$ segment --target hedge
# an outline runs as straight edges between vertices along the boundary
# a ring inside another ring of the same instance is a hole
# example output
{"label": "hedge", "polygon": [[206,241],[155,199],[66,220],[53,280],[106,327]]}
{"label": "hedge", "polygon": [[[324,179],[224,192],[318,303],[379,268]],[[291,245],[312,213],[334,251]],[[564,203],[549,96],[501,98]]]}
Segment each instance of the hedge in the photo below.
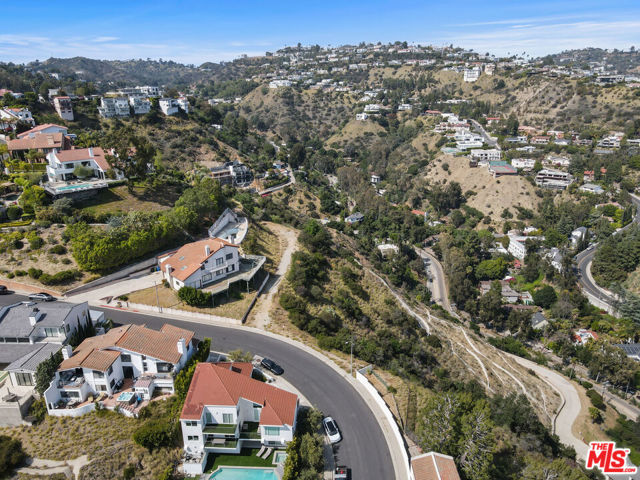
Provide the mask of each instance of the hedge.
{"label": "hedge", "polygon": [[58,285],[70,283],[81,278],[83,274],[77,270],[73,269],[71,270],[66,270],[58,272],[52,275],[47,273],[42,273],[39,278],[40,282],[45,285]]}

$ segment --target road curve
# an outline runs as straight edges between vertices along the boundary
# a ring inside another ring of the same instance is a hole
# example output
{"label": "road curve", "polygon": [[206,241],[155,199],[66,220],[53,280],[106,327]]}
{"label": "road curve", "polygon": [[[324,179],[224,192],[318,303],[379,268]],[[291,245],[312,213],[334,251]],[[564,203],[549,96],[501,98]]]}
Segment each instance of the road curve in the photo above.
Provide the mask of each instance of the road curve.
{"label": "road curve", "polygon": [[[285,369],[284,378],[295,386],[314,406],[335,419],[340,427],[343,439],[336,447],[336,459],[339,464],[350,466],[353,478],[368,479],[394,479],[395,474],[390,451],[382,431],[374,414],[365,401],[349,382],[329,366],[314,356],[287,342],[268,336],[241,329],[175,320],[117,310],[93,307],[91,308],[105,311],[105,315],[117,323],[127,323],[144,324],[151,328],[158,329],[166,322],[177,326],[195,331],[197,338],[211,337],[213,350],[223,351],[240,349],[272,358]],[[26,296],[14,295],[0,296],[0,306],[26,300]]]}

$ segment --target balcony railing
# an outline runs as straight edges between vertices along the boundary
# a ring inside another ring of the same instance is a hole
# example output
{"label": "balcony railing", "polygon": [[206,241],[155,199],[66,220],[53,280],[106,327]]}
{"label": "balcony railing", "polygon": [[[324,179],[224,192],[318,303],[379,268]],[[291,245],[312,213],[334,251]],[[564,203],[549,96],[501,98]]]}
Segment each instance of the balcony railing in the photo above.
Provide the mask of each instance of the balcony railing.
{"label": "balcony railing", "polygon": [[59,380],[58,385],[59,388],[77,388],[83,385],[85,381],[85,377],[76,377],[78,378],[74,378],[67,380]]}
{"label": "balcony railing", "polygon": [[237,428],[237,424],[206,424],[203,430],[203,433],[208,434],[221,434],[230,435],[235,434]]}
{"label": "balcony railing", "polygon": [[260,439],[261,437],[259,427],[259,422],[244,422],[241,427],[240,436],[241,439]]}
{"label": "balcony railing", "polygon": [[213,439],[205,442],[205,447],[210,448],[224,448],[235,449],[238,444],[238,440]]}

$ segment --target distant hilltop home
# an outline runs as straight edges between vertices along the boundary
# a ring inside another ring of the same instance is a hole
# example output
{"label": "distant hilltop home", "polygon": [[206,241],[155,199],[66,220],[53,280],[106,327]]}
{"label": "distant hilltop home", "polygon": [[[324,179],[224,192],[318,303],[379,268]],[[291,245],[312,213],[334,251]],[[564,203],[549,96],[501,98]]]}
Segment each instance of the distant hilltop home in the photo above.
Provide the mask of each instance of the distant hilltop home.
{"label": "distant hilltop home", "polygon": [[76,179],[74,172],[77,167],[83,167],[92,171],[91,175],[97,178],[106,179],[106,172],[111,168],[105,157],[105,153],[101,147],[93,147],[91,148],[66,150],[57,152],[50,152],[47,156],[48,163],[47,170],[47,174],[50,182],[62,182]]}
{"label": "distant hilltop home", "polygon": [[21,425],[33,399],[35,382],[35,373],[39,365],[61,349],[80,328],[99,323],[105,318],[102,312],[90,310],[87,302],[76,304],[60,302],[43,303],[21,302],[0,308],[0,365],[3,371],[8,372],[9,376],[0,387],[0,425]]}
{"label": "distant hilltop home", "polygon": [[574,179],[572,175],[566,172],[550,169],[542,169],[537,174],[535,178],[535,182],[537,186],[544,188],[563,190],[567,188],[572,183]]}
{"label": "distant hilltop home", "polygon": [[166,324],[158,331],[139,325],[126,325],[112,329],[103,335],[87,338],[74,351],[69,345],[62,348],[63,360],[55,374],[50,386],[43,395],[49,414],[55,416],[78,416],[94,410],[96,402],[102,402],[105,408],[118,409],[126,415],[135,416],[141,407],[157,393],[174,393],[173,373],[182,369],[195,351],[193,339],[194,332]]}
{"label": "distant hilltop home", "polygon": [[345,222],[349,224],[352,224],[360,222],[364,219],[364,215],[361,212],[357,212],[350,215],[345,218]]}
{"label": "distant hilltop home", "polygon": [[125,97],[101,97],[101,104],[98,108],[98,111],[101,117],[105,118],[120,117],[128,117],[130,114],[129,100]]}
{"label": "distant hilltop home", "polygon": [[159,257],[158,263],[165,279],[174,290],[178,290],[183,287],[201,288],[223,279],[229,275],[238,272],[240,259],[238,251],[238,246],[219,238],[210,238],[183,245],[180,249]]}
{"label": "distant hilltop home", "polygon": [[223,163],[224,165],[216,167],[212,167],[210,170],[212,178],[219,181],[221,185],[230,184],[237,186],[245,186],[249,184],[253,181],[254,177],[252,170],[244,164],[236,160],[236,161]]}
{"label": "distant hilltop home", "polygon": [[58,96],[53,98],[53,103],[54,107],[57,113],[63,120],[70,121],[74,121],[74,116],[71,98],[67,96]]}
{"label": "distant hilltop home", "polygon": [[471,159],[476,161],[480,164],[487,164],[491,161],[501,161],[501,151],[496,149],[472,149],[470,152]]}
{"label": "distant hilltop home", "polygon": [[199,475],[203,473],[208,455],[218,453],[239,454],[243,448],[272,447],[284,447],[292,441],[296,427],[299,402],[297,395],[252,378],[253,367],[251,363],[226,362],[222,363],[197,363],[180,417],[180,421],[184,446],[184,472],[189,475]]}
{"label": "distant hilltop home", "polygon": [[177,99],[169,98],[161,98],[159,101],[159,105],[160,109],[165,115],[169,116],[174,115],[178,113],[181,108],[185,113],[189,114],[189,105],[188,101],[185,97],[181,97]]}
{"label": "distant hilltop home", "polygon": [[478,80],[480,76],[481,71],[479,67],[474,67],[469,69],[465,69],[463,72],[463,80],[466,82],[474,82]]}

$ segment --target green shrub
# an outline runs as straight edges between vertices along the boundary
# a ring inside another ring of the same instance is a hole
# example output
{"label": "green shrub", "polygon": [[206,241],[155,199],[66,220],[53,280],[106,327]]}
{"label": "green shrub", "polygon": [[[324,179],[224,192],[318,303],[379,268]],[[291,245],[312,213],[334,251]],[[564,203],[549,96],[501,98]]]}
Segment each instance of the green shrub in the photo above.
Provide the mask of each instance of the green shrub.
{"label": "green shrub", "polygon": [[82,277],[82,273],[74,269],[57,272],[53,275],[44,273],[38,278],[40,282],[45,285],[58,285],[67,284],[79,279]]}
{"label": "green shrub", "polygon": [[0,435],[0,477],[3,477],[9,474],[13,469],[22,464],[26,457],[26,455],[22,448],[21,442],[8,436]]}
{"label": "green shrub", "polygon": [[23,270],[17,270],[14,272],[16,276],[20,277],[28,275],[27,274],[27,272]]}
{"label": "green shrub", "polygon": [[9,219],[9,220],[13,221],[17,220],[21,217],[22,213],[22,208],[16,205],[12,205],[7,208],[6,214]]}
{"label": "green shrub", "polygon": [[178,292],[178,297],[185,303],[190,306],[203,307],[212,305],[212,294],[208,292],[204,292],[200,290],[193,287],[182,287]]}
{"label": "green shrub", "polygon": [[54,246],[49,249],[49,253],[59,255],[66,254],[67,250],[65,246],[59,244]]}
{"label": "green shrub", "polygon": [[37,250],[41,248],[44,244],[44,240],[41,237],[37,236],[33,236],[29,237],[29,242],[31,250]]}
{"label": "green shrub", "polygon": [[28,274],[31,278],[36,279],[40,278],[42,276],[43,272],[42,270],[31,267],[31,268],[28,269]]}
{"label": "green shrub", "polygon": [[172,446],[175,438],[174,434],[174,430],[171,424],[165,419],[158,419],[156,420],[149,420],[135,431],[133,435],[133,440],[138,444],[150,450],[152,450],[166,446]]}
{"label": "green shrub", "polygon": [[606,408],[606,404],[605,404],[602,396],[594,390],[593,389],[589,389],[586,393],[587,395],[590,399],[593,406],[601,410],[605,410]]}
{"label": "green shrub", "polygon": [[587,381],[581,381],[580,384],[587,390],[592,388],[593,386],[593,384]]}
{"label": "green shrub", "polygon": [[13,272],[9,272],[8,274],[7,272],[7,278],[11,279],[15,277],[15,274]]}

